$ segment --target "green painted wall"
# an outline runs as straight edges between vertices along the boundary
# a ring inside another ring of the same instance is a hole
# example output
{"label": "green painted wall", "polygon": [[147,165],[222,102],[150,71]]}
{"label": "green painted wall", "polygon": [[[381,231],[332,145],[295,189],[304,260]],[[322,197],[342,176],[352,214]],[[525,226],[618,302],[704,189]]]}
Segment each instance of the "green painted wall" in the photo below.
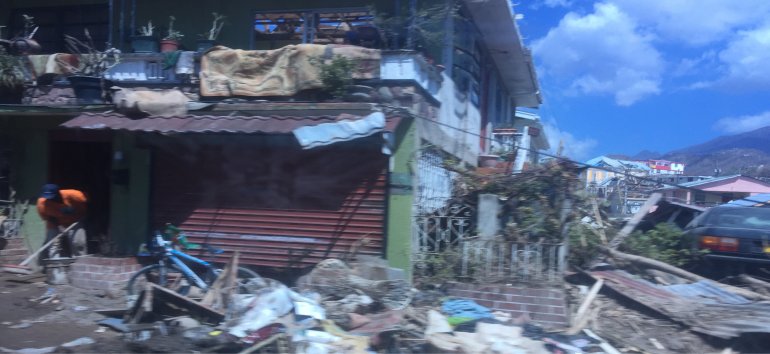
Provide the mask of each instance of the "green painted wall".
{"label": "green painted wall", "polygon": [[[392,267],[404,269],[410,279],[412,270],[411,259],[411,241],[412,209],[413,199],[411,175],[409,164],[417,145],[416,128],[412,120],[405,120],[401,124],[406,125],[396,138],[398,144],[395,150],[395,154],[391,157],[391,187],[388,202],[388,213],[386,258]],[[404,188],[395,187],[394,184],[408,186]]]}
{"label": "green painted wall", "polygon": [[[136,147],[134,136],[125,134],[117,134],[113,142],[113,153],[118,152],[123,154],[122,160],[113,159],[113,181],[111,193],[110,228],[109,232],[116,251],[120,254],[134,254],[144,241],[149,229],[149,208],[151,153],[148,149]],[[125,184],[117,181],[126,176],[117,177],[127,172],[127,179]]]}
{"label": "green painted wall", "polygon": [[6,117],[0,118],[0,139],[8,139],[12,140],[11,167],[11,186],[17,191],[16,200],[22,203],[26,202],[28,206],[24,215],[21,232],[30,250],[36,250],[41,246],[45,238],[45,224],[40,218],[37,212],[36,203],[40,193],[41,186],[47,182],[49,149],[48,130],[54,128],[65,119],[60,118],[46,117]]}

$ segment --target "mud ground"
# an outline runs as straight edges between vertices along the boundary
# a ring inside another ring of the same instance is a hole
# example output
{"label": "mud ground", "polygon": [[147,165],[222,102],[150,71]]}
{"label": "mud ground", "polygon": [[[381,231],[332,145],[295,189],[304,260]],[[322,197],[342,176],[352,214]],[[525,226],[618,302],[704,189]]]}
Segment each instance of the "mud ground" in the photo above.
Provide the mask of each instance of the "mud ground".
{"label": "mud ground", "polygon": [[[14,274],[0,273],[0,352],[13,352],[25,349],[34,349],[54,347],[56,352],[92,352],[97,348],[102,352],[126,352],[120,333],[107,329],[101,329],[97,322],[105,318],[93,310],[122,308],[126,305],[122,294],[107,294],[101,291],[91,291],[77,288],[67,285],[47,285],[44,277],[28,282],[18,282],[22,277]],[[88,337],[99,343],[68,348],[59,347],[63,344],[84,337]],[[54,300],[44,303],[34,301],[47,293],[56,293]]]}

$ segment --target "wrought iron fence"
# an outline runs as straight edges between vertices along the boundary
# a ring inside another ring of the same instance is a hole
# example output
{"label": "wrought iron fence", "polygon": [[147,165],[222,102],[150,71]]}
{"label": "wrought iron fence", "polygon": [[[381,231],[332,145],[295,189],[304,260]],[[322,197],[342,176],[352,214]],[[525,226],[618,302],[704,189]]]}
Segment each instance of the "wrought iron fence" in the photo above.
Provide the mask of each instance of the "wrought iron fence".
{"label": "wrought iron fence", "polygon": [[461,260],[460,276],[472,278],[477,281],[492,282],[503,281],[526,282],[558,282],[562,281],[566,265],[566,246],[562,243],[551,244],[541,243],[525,243],[506,241],[465,240],[461,244],[462,255]]}
{"label": "wrought iron fence", "polygon": [[450,203],[445,207],[428,214],[419,215],[415,217],[413,237],[413,262],[417,276],[434,276],[440,273],[442,276],[488,282],[508,281],[515,282],[561,282],[566,268],[566,246],[562,243],[524,243],[499,240],[481,240],[474,236],[475,226],[475,211],[473,207],[463,203]]}

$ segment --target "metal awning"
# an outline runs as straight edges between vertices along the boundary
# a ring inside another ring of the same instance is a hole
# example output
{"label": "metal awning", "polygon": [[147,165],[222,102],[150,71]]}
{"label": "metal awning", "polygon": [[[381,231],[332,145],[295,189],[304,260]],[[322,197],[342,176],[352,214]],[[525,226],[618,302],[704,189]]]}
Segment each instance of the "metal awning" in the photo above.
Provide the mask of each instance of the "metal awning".
{"label": "metal awning", "polygon": [[[381,132],[393,132],[403,118],[396,115],[386,116],[379,112],[373,112],[365,116],[348,114],[333,115],[314,115],[312,110],[294,112],[292,116],[208,115],[190,115],[174,117],[165,117],[153,116],[135,119],[116,113],[84,113],[62,124],[64,128],[88,130],[111,130],[167,134],[290,134],[296,131],[305,132],[303,137],[312,141],[313,146],[327,145],[336,142],[352,140]],[[313,134],[315,130],[324,134]],[[313,130],[307,127],[319,127]],[[352,126],[356,129],[347,129]]]}

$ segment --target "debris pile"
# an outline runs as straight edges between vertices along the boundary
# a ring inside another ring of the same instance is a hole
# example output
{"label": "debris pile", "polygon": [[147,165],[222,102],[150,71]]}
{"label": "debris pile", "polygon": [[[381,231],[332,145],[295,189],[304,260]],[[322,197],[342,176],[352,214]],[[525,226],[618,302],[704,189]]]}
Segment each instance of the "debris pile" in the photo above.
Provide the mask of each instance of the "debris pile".
{"label": "debris pile", "polygon": [[[495,312],[470,300],[425,294],[413,288],[403,279],[397,278],[398,273],[378,272],[382,279],[367,279],[360,274],[372,275],[365,265],[349,264],[337,259],[329,259],[320,263],[309,273],[299,279],[293,289],[275,280],[258,277],[236,286],[220,279],[226,278],[232,263],[222,272],[212,288],[200,298],[181,295],[151,282],[120,318],[108,318],[100,323],[122,332],[132,351],[156,351],[160,348],[171,348],[175,351],[223,352],[358,353],[386,352],[401,353],[441,352],[446,353],[537,353],[606,352],[599,346],[605,342],[582,333],[571,335],[550,332],[529,322],[526,316],[514,319],[506,313]],[[243,289],[237,293],[230,290],[238,287]]]}

